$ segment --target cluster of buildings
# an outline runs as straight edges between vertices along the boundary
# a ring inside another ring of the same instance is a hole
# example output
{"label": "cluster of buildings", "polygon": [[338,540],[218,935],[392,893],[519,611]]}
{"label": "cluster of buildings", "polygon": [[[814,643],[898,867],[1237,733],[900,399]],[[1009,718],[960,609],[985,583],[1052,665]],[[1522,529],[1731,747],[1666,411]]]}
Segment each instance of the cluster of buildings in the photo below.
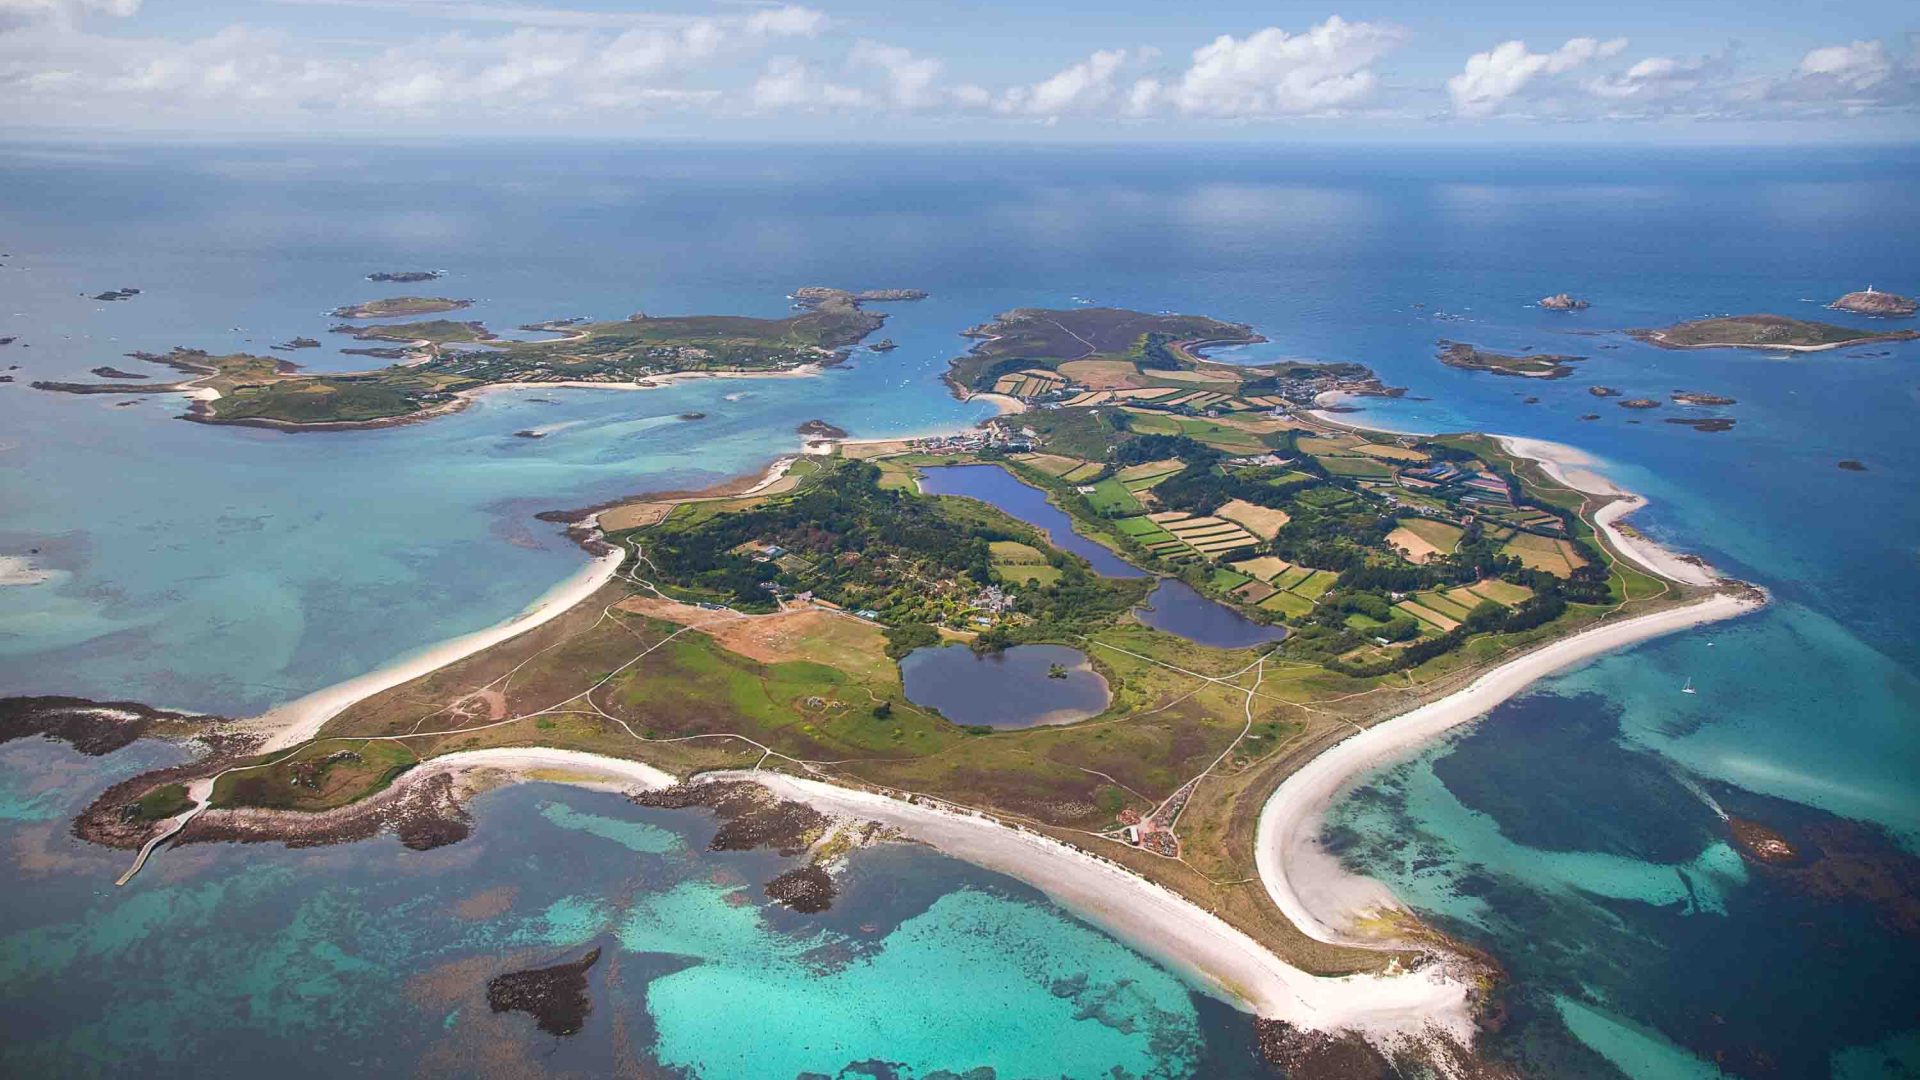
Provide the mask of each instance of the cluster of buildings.
{"label": "cluster of buildings", "polygon": [[949,435],[929,436],[913,440],[908,444],[912,450],[928,453],[972,453],[990,449],[1008,453],[1033,451],[1039,444],[1040,434],[1030,427],[1016,427],[1002,419],[995,419],[978,429]]}

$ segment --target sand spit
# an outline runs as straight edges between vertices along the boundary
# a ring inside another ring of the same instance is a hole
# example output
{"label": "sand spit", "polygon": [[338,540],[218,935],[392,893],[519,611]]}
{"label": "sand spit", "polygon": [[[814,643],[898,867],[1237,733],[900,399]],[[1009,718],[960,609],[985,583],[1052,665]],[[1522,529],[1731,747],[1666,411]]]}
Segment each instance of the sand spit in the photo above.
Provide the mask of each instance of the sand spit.
{"label": "sand spit", "polygon": [[510,620],[446,641],[355,678],[325,688],[275,708],[244,725],[269,734],[261,752],[284,750],[312,738],[326,722],[360,700],[415,679],[543,624],[585,600],[615,575],[624,555],[619,551],[610,551],[599,556]]}

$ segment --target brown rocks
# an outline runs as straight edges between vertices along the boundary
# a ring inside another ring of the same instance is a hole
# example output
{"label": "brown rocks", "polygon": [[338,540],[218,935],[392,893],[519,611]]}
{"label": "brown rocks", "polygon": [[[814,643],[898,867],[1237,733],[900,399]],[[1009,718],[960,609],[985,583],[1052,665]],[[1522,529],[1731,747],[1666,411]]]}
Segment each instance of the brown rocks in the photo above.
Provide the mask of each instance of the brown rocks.
{"label": "brown rocks", "polygon": [[1915,300],[1897,294],[1880,292],[1870,287],[1866,290],[1848,293],[1828,305],[1831,309],[1878,317],[1912,317],[1920,309]]}
{"label": "brown rocks", "polygon": [[533,1016],[540,1030],[556,1036],[569,1036],[580,1032],[592,1006],[586,974],[600,958],[600,949],[594,948],[578,960],[549,967],[508,973],[491,979],[487,986],[487,999],[492,1012],[521,1011]]}
{"label": "brown rocks", "polygon": [[791,869],[777,876],[764,886],[764,892],[772,900],[802,914],[815,914],[829,910],[837,891],[832,877],[816,864]]}
{"label": "brown rocks", "polygon": [[1575,298],[1563,292],[1543,298],[1537,302],[1537,306],[1547,310],[1566,311],[1586,310],[1591,304],[1586,299]]}

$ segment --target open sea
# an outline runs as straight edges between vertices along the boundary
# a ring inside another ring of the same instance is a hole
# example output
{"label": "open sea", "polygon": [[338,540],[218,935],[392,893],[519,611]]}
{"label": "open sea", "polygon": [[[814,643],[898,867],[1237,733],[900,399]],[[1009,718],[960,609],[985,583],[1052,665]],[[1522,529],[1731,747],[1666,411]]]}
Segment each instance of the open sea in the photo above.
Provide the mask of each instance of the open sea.
{"label": "open sea", "polygon": [[[1546,681],[1434,747],[1368,778],[1332,812],[1326,834],[1347,861],[1507,970],[1489,1053],[1547,1076],[1911,1076],[1920,1072],[1920,342],[1806,354],[1655,350],[1612,331],[1710,314],[1765,311],[1867,325],[1817,306],[1858,287],[1920,293],[1920,149],[1713,151],[1147,147],[848,148],[546,144],[0,145],[0,338],[0,522],[0,555],[30,556],[47,580],[0,587],[0,695],[60,693],[244,716],[516,613],[585,561],[537,512],[750,472],[797,446],[796,425],[818,417],[865,437],[951,429],[983,418],[938,382],[965,329],[1011,307],[1097,303],[1246,320],[1272,340],[1241,357],[1361,361],[1410,393],[1354,419],[1407,430],[1486,430],[1569,442],[1654,503],[1633,524],[1773,592],[1765,613],[1651,643]],[[1022,885],[915,848],[860,853],[833,912],[801,917],[760,900],[774,856],[702,853],[711,819],[540,784],[484,795],[470,841],[422,854],[385,839],[325,849],[209,845],[164,853],[126,890],[110,885],[125,857],[73,841],[65,821],[110,781],[179,758],[179,749],[144,743],[96,760],[39,740],[0,746],[0,1074],[181,1074],[271,1063],[278,1073],[647,1073],[706,1077],[933,1076],[987,1067],[998,1077],[1260,1075],[1243,1019]],[[536,390],[497,394],[435,422],[376,431],[298,435],[180,423],[177,398],[57,395],[27,388],[177,345],[253,352],[304,334],[328,345],[285,355],[317,369],[366,367],[326,332],[330,307],[407,290],[469,298],[488,325],[636,312],[779,314],[800,284],[926,288],[929,300],[883,307],[898,348],[813,379],[711,380],[644,392]],[[581,1034],[559,1039],[485,1005],[485,978],[597,947],[592,1011]],[[1441,366],[1437,338],[1587,356],[1572,379],[1524,382]],[[1589,395],[1594,383],[1660,399],[1678,388],[1734,397],[1732,431],[1703,434]],[[1731,850],[1722,813],[1778,829],[1807,853],[1794,867],[1755,867]],[[374,286],[366,273],[446,269],[427,287]],[[1531,303],[1563,289],[1593,301],[1590,311],[1558,315]]]}

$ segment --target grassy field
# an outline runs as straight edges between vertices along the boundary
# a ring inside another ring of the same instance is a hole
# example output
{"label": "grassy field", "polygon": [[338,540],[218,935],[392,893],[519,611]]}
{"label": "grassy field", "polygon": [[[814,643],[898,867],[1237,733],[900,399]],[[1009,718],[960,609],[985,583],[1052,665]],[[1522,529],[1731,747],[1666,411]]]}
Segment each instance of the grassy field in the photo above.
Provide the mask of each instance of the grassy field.
{"label": "grassy field", "polygon": [[1045,554],[1035,547],[1014,541],[998,541],[991,544],[993,570],[1004,580],[1013,583],[1035,583],[1042,586],[1053,585],[1061,579],[1062,572],[1048,563]]}
{"label": "grassy field", "polygon": [[1092,490],[1086,497],[1097,513],[1114,516],[1137,515],[1145,509],[1117,477],[1109,477],[1094,484]]}
{"label": "grassy field", "polygon": [[395,779],[420,760],[414,749],[401,742],[325,739],[313,742],[271,765],[224,774],[215,785],[210,802],[215,806],[248,806],[311,812],[336,808],[360,800],[387,788]]}

